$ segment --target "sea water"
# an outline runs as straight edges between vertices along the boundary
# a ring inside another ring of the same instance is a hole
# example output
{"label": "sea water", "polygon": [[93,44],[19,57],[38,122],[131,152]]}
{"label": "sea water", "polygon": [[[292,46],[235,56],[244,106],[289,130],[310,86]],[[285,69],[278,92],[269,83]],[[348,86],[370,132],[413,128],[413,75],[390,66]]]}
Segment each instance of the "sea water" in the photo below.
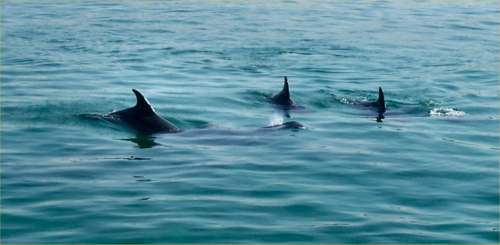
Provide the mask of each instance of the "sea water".
{"label": "sea water", "polygon": [[[25,1],[3,0],[1,8],[1,243],[215,243],[499,243],[499,1],[92,1]],[[161,115],[184,130],[176,134],[139,135],[121,125],[78,117],[89,113],[104,114],[132,106],[136,103],[131,88],[141,91]],[[286,112],[270,104],[266,98],[280,91],[284,76],[288,76],[292,98],[301,108]],[[376,100],[379,85],[385,92],[387,111],[383,122],[377,122],[374,111],[356,104]],[[304,125],[303,129],[263,128],[294,120]]]}

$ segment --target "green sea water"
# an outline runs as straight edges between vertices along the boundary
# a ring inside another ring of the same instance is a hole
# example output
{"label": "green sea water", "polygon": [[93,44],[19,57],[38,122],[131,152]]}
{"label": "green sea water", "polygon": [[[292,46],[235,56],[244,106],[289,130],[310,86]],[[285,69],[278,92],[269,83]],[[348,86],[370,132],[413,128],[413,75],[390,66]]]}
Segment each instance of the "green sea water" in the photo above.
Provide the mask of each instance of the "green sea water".
{"label": "green sea water", "polygon": [[[1,243],[452,243],[499,243],[499,36],[500,9],[498,1],[134,1],[24,1],[5,0],[0,2],[1,52],[0,82],[1,94]],[[136,104],[131,88],[140,90],[160,114],[181,128],[182,133],[145,136],[108,122],[83,119],[77,115],[91,113],[104,114]],[[287,113],[268,103],[267,98],[281,89],[284,76],[288,76],[293,100],[302,108]],[[385,90],[387,113],[383,122],[376,122],[373,111],[357,106],[361,102],[376,100],[379,85]],[[305,129],[262,128],[293,120],[305,125]]]}

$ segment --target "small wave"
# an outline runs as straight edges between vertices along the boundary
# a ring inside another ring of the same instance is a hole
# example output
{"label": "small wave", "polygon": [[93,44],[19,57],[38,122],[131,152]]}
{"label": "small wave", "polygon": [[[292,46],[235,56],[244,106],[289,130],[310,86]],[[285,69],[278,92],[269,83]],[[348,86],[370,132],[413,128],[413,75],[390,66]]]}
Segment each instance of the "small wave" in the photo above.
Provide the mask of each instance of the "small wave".
{"label": "small wave", "polygon": [[171,51],[171,55],[177,55],[194,54],[198,54],[215,55],[222,55],[225,53],[218,51],[209,50],[193,49],[177,49],[179,50],[175,50]]}
{"label": "small wave", "polygon": [[272,95],[272,93],[269,93],[256,90],[248,90],[242,93],[242,100],[252,104],[253,105],[261,105],[267,103],[269,99]]}
{"label": "small wave", "polygon": [[433,108],[430,112],[431,117],[462,117],[466,115],[466,113],[462,111],[452,108],[439,107],[437,108]]}

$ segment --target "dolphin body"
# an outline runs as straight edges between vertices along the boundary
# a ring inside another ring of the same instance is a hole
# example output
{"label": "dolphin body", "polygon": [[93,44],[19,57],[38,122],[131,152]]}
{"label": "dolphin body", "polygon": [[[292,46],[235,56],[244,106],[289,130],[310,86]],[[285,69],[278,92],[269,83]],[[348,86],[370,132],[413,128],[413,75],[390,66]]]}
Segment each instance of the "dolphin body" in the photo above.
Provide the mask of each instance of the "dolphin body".
{"label": "dolphin body", "polygon": [[123,122],[124,123],[139,133],[149,134],[160,133],[171,133],[180,132],[180,129],[173,124],[167,120],[158,115],[154,109],[148,101],[138,90],[132,89],[136,97],[137,101],[135,106],[122,110],[110,113],[111,114],[106,115],[106,119],[110,119],[113,121]]}
{"label": "dolphin body", "polygon": [[293,129],[297,130],[298,129],[303,129],[306,127],[300,123],[296,121],[287,121],[289,122],[285,122],[277,125],[266,126],[262,128],[269,129]]}
{"label": "dolphin body", "polygon": [[277,94],[271,97],[270,100],[273,103],[284,107],[285,108],[290,108],[295,106],[295,104],[292,99],[291,101],[290,95],[288,82],[287,77],[286,75],[284,78],[284,84],[282,90]]}

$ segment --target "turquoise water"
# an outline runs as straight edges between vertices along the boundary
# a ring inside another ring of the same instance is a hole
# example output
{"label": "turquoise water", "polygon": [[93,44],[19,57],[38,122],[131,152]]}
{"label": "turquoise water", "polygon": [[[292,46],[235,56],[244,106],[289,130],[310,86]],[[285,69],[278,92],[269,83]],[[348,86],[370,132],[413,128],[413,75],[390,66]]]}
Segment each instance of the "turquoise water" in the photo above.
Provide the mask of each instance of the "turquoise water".
{"label": "turquoise water", "polygon": [[[314,243],[498,243],[499,239],[499,7],[498,1],[278,1],[40,1],[10,1],[1,1],[1,241],[9,243],[206,243],[221,242],[242,243],[273,242]],[[140,136],[119,125],[83,119],[78,114],[91,113],[104,114],[129,107],[135,103],[132,87],[146,95],[159,113],[183,129],[181,133]],[[289,79],[293,99],[304,108],[290,111],[288,119],[281,110],[269,104],[266,98],[280,90],[285,74]],[[373,112],[354,104],[376,99],[378,86],[384,87],[388,109],[384,122],[377,123]],[[261,128],[293,120],[306,127],[298,130]]]}

